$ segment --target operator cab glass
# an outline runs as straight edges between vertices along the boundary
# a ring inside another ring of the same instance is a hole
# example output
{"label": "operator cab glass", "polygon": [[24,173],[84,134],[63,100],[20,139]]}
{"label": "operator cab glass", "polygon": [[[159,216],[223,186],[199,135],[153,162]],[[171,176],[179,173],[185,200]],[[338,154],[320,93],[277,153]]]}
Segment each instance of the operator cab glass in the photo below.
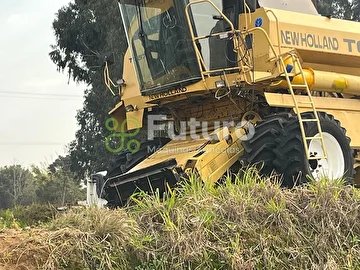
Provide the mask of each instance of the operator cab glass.
{"label": "operator cab glass", "polygon": [[217,70],[210,75],[215,75],[234,72],[239,72],[235,69],[224,71],[225,70],[231,68],[239,67],[238,55],[233,45],[234,45],[231,35],[215,35],[221,33],[225,33],[232,30],[231,25],[221,16],[224,16],[231,22],[235,29],[242,29],[239,25],[239,15],[245,12],[244,2],[252,13],[255,10],[257,5],[256,0],[229,0],[212,0],[211,2],[223,13],[221,14],[208,2],[201,2],[191,5],[191,13],[193,17],[193,23],[194,31],[198,37],[208,36],[208,39],[199,39],[198,41],[201,54],[203,61],[203,66],[208,70],[212,71]]}
{"label": "operator cab glass", "polygon": [[197,81],[201,80],[201,76],[186,17],[184,10],[188,1],[184,0],[164,0],[160,1],[152,0],[120,0],[120,6],[127,36],[136,70],[138,76],[142,94],[145,95],[181,88]]}

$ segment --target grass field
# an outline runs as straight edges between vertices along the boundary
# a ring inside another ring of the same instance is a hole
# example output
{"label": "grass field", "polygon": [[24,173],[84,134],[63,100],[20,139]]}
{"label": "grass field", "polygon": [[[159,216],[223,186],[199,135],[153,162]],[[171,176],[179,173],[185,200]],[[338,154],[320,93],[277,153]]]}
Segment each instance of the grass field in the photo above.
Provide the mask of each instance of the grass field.
{"label": "grass field", "polygon": [[[229,176],[217,187],[204,185],[194,177],[177,189],[166,194],[166,198],[161,199],[159,195],[151,196],[139,194],[128,207],[115,210],[103,209],[73,209],[37,226],[27,230],[11,229],[3,229],[0,235],[0,269],[135,269],[139,270],[162,269],[360,269],[360,192],[351,186],[344,186],[342,181],[330,181],[323,180],[290,190],[281,188],[270,179],[263,179],[251,168],[245,173],[233,179]],[[5,237],[13,234],[13,242]]]}

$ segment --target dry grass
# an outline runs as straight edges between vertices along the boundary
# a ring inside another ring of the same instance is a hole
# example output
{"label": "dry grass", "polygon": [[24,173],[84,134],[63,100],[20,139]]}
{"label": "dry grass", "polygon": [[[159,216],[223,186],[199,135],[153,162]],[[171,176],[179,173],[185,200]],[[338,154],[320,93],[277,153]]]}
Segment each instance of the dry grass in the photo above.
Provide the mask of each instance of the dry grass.
{"label": "dry grass", "polygon": [[328,182],[324,180],[291,190],[281,189],[279,185],[268,179],[262,179],[252,168],[238,178],[229,177],[218,187],[204,186],[194,177],[180,188],[169,193],[164,201],[158,196],[152,197],[145,194],[140,195],[133,206],[113,211],[108,210],[89,209],[85,211],[71,211],[54,220],[42,240],[37,242],[36,248],[47,256],[42,256],[41,265],[42,269],[204,269],[360,269],[360,227],[359,218],[360,192],[352,187],[344,187],[341,181]]}

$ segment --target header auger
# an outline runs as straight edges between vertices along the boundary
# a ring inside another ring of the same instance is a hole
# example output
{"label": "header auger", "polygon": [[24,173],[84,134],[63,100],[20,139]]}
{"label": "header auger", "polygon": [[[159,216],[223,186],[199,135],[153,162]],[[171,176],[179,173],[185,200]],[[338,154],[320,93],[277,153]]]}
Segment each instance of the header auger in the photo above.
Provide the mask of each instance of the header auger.
{"label": "header auger", "polygon": [[123,127],[119,132],[130,132],[134,130],[146,130],[149,138],[134,151],[125,147],[118,157],[118,163],[98,184],[102,184],[102,194],[111,206],[121,206],[139,188],[146,191],[158,189],[162,192],[169,186],[173,186],[190,172],[195,173],[204,181],[217,182],[229,169],[234,171],[249,164],[261,164],[262,173],[269,174],[274,171],[281,175],[283,184],[290,187],[308,181],[309,177],[343,178],[347,181],[360,183],[359,174],[353,174],[360,166],[360,124],[360,23],[319,16],[310,0],[293,1],[289,0],[200,0],[196,1],[180,0],[120,0],[119,5],[129,46],[125,56],[122,85],[118,94],[120,101],[109,114]]}

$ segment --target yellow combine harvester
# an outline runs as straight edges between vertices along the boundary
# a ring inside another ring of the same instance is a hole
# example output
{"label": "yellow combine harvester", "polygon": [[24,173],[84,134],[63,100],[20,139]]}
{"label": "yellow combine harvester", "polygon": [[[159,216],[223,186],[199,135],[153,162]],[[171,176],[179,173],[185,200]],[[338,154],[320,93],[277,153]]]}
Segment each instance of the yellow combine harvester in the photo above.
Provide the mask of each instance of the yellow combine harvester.
{"label": "yellow combine harvester", "polygon": [[[262,164],[262,173],[268,174],[274,171],[281,175],[285,186],[292,186],[306,182],[309,176],[316,179],[325,176],[330,179],[343,177],[347,180],[360,182],[355,172],[360,165],[360,23],[320,16],[310,0],[200,0],[196,1],[180,0],[120,0],[119,4],[129,45],[124,61],[123,79],[120,83],[118,96],[122,99],[109,114],[120,124],[113,126],[118,132],[113,137],[120,136],[125,143],[141,129],[147,130],[149,139],[141,144],[134,140],[120,153],[117,166],[105,175],[103,187],[109,205],[122,205],[137,188],[145,190],[164,189],[175,184],[190,172],[195,172],[204,181],[216,182],[229,170],[235,171],[248,164]],[[106,62],[104,74],[110,87],[109,73]],[[163,139],[164,130],[169,136]]]}

